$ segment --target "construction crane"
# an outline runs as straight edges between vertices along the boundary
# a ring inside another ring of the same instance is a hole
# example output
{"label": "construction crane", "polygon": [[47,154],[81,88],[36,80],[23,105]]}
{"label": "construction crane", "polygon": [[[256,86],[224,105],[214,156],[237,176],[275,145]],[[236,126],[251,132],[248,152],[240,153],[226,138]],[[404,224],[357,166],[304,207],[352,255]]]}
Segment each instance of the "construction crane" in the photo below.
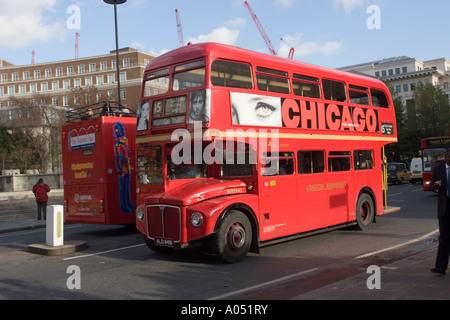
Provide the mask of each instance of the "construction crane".
{"label": "construction crane", "polygon": [[34,49],[31,53],[32,55],[31,64],[34,64],[35,62],[35,52]]}
{"label": "construction crane", "polygon": [[184,46],[184,39],[183,35],[181,22],[178,9],[175,9],[177,25],[178,35],[179,42],[179,46],[182,47]]}
{"label": "construction crane", "polygon": [[76,32],[75,48],[75,59],[78,59],[79,47],[79,34],[80,33]]}
{"label": "construction crane", "polygon": [[[266,33],[259,19],[252,9],[247,1],[245,1],[243,5],[247,7],[256,25],[266,44],[269,50],[272,55],[277,56],[277,52],[274,48],[270,39]],[[295,52],[295,51],[293,47],[291,47],[288,58],[292,60]]]}

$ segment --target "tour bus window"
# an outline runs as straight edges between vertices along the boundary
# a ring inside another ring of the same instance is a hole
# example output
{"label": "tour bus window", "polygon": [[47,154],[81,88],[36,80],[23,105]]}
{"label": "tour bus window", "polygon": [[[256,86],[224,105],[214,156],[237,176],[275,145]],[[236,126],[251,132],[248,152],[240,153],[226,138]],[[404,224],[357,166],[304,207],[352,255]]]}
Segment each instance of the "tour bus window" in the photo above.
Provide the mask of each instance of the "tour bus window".
{"label": "tour bus window", "polygon": [[211,83],[217,86],[238,88],[247,89],[253,89],[252,73],[250,65],[243,63],[220,60],[215,60],[211,66]]}
{"label": "tour bus window", "polygon": [[293,74],[293,86],[294,94],[299,96],[315,98],[321,98],[320,87],[320,82],[318,78],[297,74]]}
{"label": "tour bus window", "polygon": [[261,174],[264,176],[271,176],[294,175],[294,152],[268,152],[263,154],[261,169]]}
{"label": "tour bus window", "polygon": [[373,150],[358,150],[354,151],[354,169],[357,170],[369,170],[374,168],[373,154]]}
{"label": "tour bus window", "polygon": [[162,159],[162,147],[159,145],[139,145],[137,152],[137,168],[138,184],[163,184]]}
{"label": "tour bus window", "polygon": [[289,94],[290,92],[288,75],[287,72],[267,68],[259,67],[257,69],[258,73],[256,75],[257,81],[257,85],[259,90],[267,92],[271,92],[285,94]]}
{"label": "tour bus window", "polygon": [[[167,93],[169,86],[169,73],[168,69],[164,69],[156,71],[147,73],[144,80],[145,85],[144,86],[143,96],[148,97],[160,94]],[[156,91],[155,88],[159,88]]]}
{"label": "tour bus window", "polygon": [[205,80],[205,72],[204,61],[198,61],[194,62],[176,66],[175,69],[174,80],[172,90],[176,91],[193,88],[204,86]]}
{"label": "tour bus window", "polygon": [[325,167],[324,152],[322,151],[298,151],[298,168],[299,174],[305,174],[322,173],[325,171]]}
{"label": "tour bus window", "polygon": [[376,107],[387,108],[389,108],[389,103],[387,98],[384,92],[380,90],[376,89],[371,89],[372,105]]}
{"label": "tour bus window", "polygon": [[355,104],[366,105],[370,105],[369,97],[368,88],[353,85],[349,85],[349,90],[350,102]]}
{"label": "tour bus window", "polygon": [[328,100],[334,101],[345,102],[347,101],[346,94],[345,83],[341,82],[330,80],[323,79],[323,84],[324,98]]}
{"label": "tour bus window", "polygon": [[343,151],[332,151],[334,152],[329,152],[328,165],[328,171],[331,172],[350,171],[351,169],[351,152]]}

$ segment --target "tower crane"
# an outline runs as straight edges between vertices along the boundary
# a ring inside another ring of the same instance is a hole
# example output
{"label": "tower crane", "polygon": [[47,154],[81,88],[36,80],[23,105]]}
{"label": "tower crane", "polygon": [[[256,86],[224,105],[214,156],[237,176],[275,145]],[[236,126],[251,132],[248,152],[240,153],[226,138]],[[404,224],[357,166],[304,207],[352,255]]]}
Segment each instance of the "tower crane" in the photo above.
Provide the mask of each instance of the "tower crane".
{"label": "tower crane", "polygon": [[181,22],[178,9],[175,9],[177,25],[178,32],[179,46],[182,47],[184,46],[184,39],[183,35]]}
{"label": "tower crane", "polygon": [[79,34],[80,33],[76,32],[75,48],[75,59],[78,59],[79,47]]}
{"label": "tower crane", "polygon": [[[277,56],[277,53],[270,39],[266,33],[259,19],[252,9],[247,1],[246,1],[242,4],[247,7],[257,27],[267,46],[269,50],[272,55]],[[294,54],[295,50],[292,46],[289,53],[289,59],[293,59]]]}

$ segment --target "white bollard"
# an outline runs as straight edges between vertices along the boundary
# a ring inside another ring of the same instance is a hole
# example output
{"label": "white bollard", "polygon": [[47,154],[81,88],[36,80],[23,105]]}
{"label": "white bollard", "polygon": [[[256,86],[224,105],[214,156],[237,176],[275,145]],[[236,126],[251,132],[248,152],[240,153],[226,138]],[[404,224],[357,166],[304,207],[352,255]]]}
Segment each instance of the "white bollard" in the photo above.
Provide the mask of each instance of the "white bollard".
{"label": "white bollard", "polygon": [[47,207],[46,235],[46,246],[61,246],[64,244],[63,235],[64,216],[63,211],[63,205],[53,205]]}

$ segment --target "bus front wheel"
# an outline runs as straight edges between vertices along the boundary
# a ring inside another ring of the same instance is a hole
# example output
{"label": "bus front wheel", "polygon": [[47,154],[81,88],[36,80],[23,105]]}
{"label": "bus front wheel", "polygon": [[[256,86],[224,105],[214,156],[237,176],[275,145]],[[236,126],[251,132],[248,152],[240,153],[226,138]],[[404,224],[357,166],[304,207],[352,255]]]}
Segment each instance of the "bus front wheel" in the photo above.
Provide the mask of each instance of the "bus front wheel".
{"label": "bus front wheel", "polygon": [[374,203],[372,199],[368,194],[364,193],[359,198],[357,202],[356,210],[357,228],[360,230],[365,230],[371,225],[374,220],[375,214],[375,208]]}
{"label": "bus front wheel", "polygon": [[252,239],[252,230],[250,222],[246,215],[239,211],[231,210],[221,222],[219,227],[212,240],[212,248],[217,257],[221,260],[227,263],[234,263],[243,260],[249,251]]}

